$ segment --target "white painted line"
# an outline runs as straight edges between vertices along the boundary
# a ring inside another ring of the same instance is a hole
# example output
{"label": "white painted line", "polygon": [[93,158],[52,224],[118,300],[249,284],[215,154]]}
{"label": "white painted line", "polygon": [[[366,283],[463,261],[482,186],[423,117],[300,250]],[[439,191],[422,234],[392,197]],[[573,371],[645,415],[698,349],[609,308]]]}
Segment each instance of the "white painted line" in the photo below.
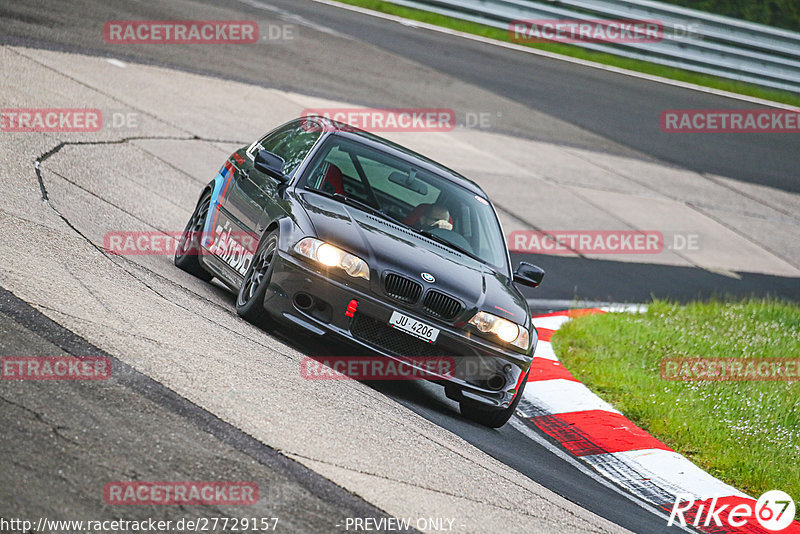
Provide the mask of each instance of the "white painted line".
{"label": "white painted line", "polygon": [[[697,466],[684,456],[676,452],[657,449],[640,450],[610,453],[625,464],[632,466],[644,476],[663,488],[669,488],[676,493],[688,493],[700,498],[706,498],[730,496],[747,497],[745,493],[717,479]],[[604,473],[604,467],[608,462],[608,453],[594,456],[586,456],[582,458],[598,470]],[[620,480],[617,474],[613,472],[605,472],[608,477],[626,486],[626,480]]]}
{"label": "white painted line", "polygon": [[[699,499],[730,496],[749,497],[743,492],[717,479],[677,452],[658,449],[641,449],[630,451],[575,457],[569,463],[583,462],[597,471],[602,476],[590,475],[593,479],[613,482],[612,486],[625,495],[621,488],[656,506],[670,505],[678,494],[690,494]],[[556,414],[598,409],[616,413],[620,413],[580,383],[561,379],[528,382],[518,415],[527,418],[532,416],[524,412],[528,403],[550,414]],[[533,319],[534,323],[545,328],[557,329],[570,318],[562,315]],[[521,421],[511,420],[511,425],[528,437],[540,444],[545,440]],[[540,342],[535,356],[552,356],[557,359],[550,342]],[[570,455],[554,446],[547,446],[548,450],[563,459]],[[619,309],[622,305],[605,306],[606,310]],[[627,311],[642,311],[641,306],[634,305],[635,309]],[[647,488],[659,488],[655,494]],[[667,502],[656,502],[655,499],[665,499]],[[665,517],[663,513],[655,512],[658,516]]]}
{"label": "white painted line", "polygon": [[563,315],[556,315],[558,316],[540,317],[534,317],[532,320],[534,326],[538,328],[543,328],[551,330],[556,330],[560,328],[564,323],[570,320],[569,316]]}
{"label": "white painted line", "polygon": [[[666,513],[659,509],[647,505],[637,496],[633,495],[627,491],[623,491],[618,485],[612,483],[604,476],[600,476],[597,471],[590,469],[575,457],[558,448],[534,431],[523,422],[516,418],[511,418],[508,424],[528,438],[544,448],[549,452],[575,468],[583,474],[607,488],[617,493],[630,501],[637,506],[650,512],[660,517],[665,521],[665,526],[669,517]],[[695,532],[687,527],[681,527],[676,523],[675,528],[688,532]],[[518,417],[528,418],[529,416],[521,410],[517,412]]]}
{"label": "white painted line", "polygon": [[274,13],[284,20],[291,23],[308,27],[317,31],[342,38],[346,36],[326,26],[314,23],[300,16],[280,8],[255,0],[237,0],[240,2],[254,8],[268,11]]}
{"label": "white painted line", "polygon": [[117,59],[111,58],[107,58],[106,61],[111,64],[120,68],[126,68],[127,65],[122,61]]}
{"label": "white painted line", "polygon": [[543,358],[551,360],[558,361],[558,359],[554,351],[550,342],[539,340],[534,355],[536,357]]}
{"label": "white painted line", "polygon": [[597,301],[557,299],[527,299],[529,306],[534,309],[566,310],[571,309],[576,309],[597,308],[606,311],[635,312],[643,312],[647,310],[647,305],[643,304],[629,303],[621,303]]}
{"label": "white painted line", "polygon": [[746,102],[775,108],[797,111],[797,107],[768,100],[739,94],[680,81],[611,66],[554,53],[496,40],[417,21],[411,21],[402,17],[387,14],[330,0],[312,0],[318,3],[339,8],[421,29],[428,30],[517,51],[615,73],[644,80],[696,91]]}
{"label": "white painted line", "polygon": [[619,414],[620,412],[594,394],[584,385],[578,382],[562,379],[550,379],[552,380],[534,381],[528,382],[523,393],[523,398],[549,414],[557,414],[591,410],[602,410]]}

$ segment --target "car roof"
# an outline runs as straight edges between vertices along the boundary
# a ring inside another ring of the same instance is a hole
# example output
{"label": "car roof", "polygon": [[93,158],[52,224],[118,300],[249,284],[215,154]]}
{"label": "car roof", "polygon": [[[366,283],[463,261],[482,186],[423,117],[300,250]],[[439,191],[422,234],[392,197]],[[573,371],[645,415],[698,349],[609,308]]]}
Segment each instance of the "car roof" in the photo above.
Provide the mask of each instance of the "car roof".
{"label": "car roof", "polygon": [[327,132],[328,136],[333,135],[345,138],[359,142],[371,148],[377,149],[403,160],[415,166],[426,170],[432,173],[449,180],[467,189],[485,199],[489,200],[487,195],[479,185],[455,171],[435,161],[394,142],[356,127],[320,116],[308,116],[303,119],[313,119],[319,121]]}

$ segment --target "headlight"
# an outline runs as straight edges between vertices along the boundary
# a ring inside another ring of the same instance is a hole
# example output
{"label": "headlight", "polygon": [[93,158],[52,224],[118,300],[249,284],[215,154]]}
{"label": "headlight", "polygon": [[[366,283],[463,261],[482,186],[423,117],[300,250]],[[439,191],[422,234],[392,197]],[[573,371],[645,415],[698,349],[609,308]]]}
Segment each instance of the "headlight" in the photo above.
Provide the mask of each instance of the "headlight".
{"label": "headlight", "polygon": [[486,333],[493,333],[503,341],[525,350],[529,348],[529,331],[515,323],[486,312],[480,311],[469,322],[481,332]]}
{"label": "headlight", "polygon": [[308,237],[303,239],[296,244],[294,248],[295,252],[328,267],[337,267],[343,269],[349,276],[363,278],[369,281],[369,268],[366,262],[360,258],[344,251],[335,246],[317,239]]}

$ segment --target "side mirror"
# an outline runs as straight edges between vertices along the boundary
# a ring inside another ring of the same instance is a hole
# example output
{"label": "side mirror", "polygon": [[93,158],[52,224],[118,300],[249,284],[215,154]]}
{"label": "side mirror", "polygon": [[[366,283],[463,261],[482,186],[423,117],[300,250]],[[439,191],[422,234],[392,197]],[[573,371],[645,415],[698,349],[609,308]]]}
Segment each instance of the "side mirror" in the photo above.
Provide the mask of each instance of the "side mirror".
{"label": "side mirror", "polygon": [[283,174],[283,169],[285,162],[280,156],[265,150],[258,150],[255,156],[253,165],[256,170],[271,176],[281,181],[286,181],[287,177]]}
{"label": "side mirror", "polygon": [[525,262],[521,262],[513,274],[513,281],[525,285],[532,287],[537,287],[542,282],[545,272],[543,269],[535,265]]}

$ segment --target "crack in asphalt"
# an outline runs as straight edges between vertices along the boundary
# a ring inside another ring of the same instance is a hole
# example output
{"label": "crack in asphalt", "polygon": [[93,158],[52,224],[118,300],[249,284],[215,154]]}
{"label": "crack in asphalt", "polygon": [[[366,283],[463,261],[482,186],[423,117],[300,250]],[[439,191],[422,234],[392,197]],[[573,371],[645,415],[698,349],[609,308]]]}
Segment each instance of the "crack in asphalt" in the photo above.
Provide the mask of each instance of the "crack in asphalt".
{"label": "crack in asphalt", "polygon": [[[66,147],[73,145],[105,145],[130,143],[136,140],[162,140],[215,142],[197,136],[191,137],[169,136],[137,136],[111,141],[79,142],[62,142],[38,157],[35,164],[36,177],[42,194],[42,199],[74,233],[85,241],[112,263],[164,301],[231,333],[238,335],[243,335],[235,329],[225,326],[193,309],[170,298],[165,292],[142,278],[145,273],[156,278],[159,282],[186,294],[189,298],[198,297],[229,316],[233,313],[230,309],[205,297],[158,273],[123,256],[114,253],[95,243],[54,206],[50,200],[41,167],[43,163]],[[454,497],[500,509],[519,511],[510,506],[506,507],[469,498],[455,493],[356,469],[317,459],[293,452],[277,450],[278,454],[293,456],[373,477]],[[97,194],[90,191],[59,173],[49,169],[56,176],[148,226],[152,228],[157,228]],[[472,460],[442,440],[423,432],[416,431],[419,437],[455,454],[467,462]],[[535,494],[535,491],[480,463],[481,468],[490,476],[499,477],[515,485],[527,493]],[[391,402],[380,393],[370,388],[366,392],[358,388],[360,393],[388,406]],[[272,347],[247,336],[247,340],[266,348],[290,361],[296,361],[295,357],[276,350]],[[161,344],[159,341],[128,332],[129,334],[156,344]],[[574,517],[583,521],[578,515],[568,509],[554,504]],[[397,424],[409,426],[408,422],[389,416]],[[41,306],[59,314],[68,315],[58,310]],[[100,300],[90,289],[86,288],[96,299]],[[83,319],[83,321],[96,324],[103,324]],[[104,328],[116,330],[104,324]],[[136,147],[145,152],[149,152],[141,147]],[[234,143],[236,141],[215,141]],[[62,435],[58,435],[63,439],[69,439]],[[527,514],[537,518],[536,514]]]}
{"label": "crack in asphalt", "polygon": [[[50,150],[37,157],[34,164],[35,172],[41,193],[41,198],[68,227],[101,254],[124,271],[133,278],[164,300],[188,312],[211,322],[223,328],[227,328],[168,298],[154,287],[141,278],[137,276],[120,263],[114,261],[112,257],[120,257],[95,243],[81,231],[64,215],[54,206],[50,200],[41,170],[41,164],[67,146],[84,145],[100,145],[123,144],[128,143],[133,140],[170,140],[236,143],[236,141],[202,138],[198,136],[187,137],[167,136],[133,136],[116,140],[94,141],[61,142]],[[54,171],[50,171],[71,184],[89,193],[135,219],[152,228],[162,231],[149,223],[89,191],[65,177]],[[169,280],[151,270],[147,271],[165,280]],[[210,303],[213,301],[191,292]],[[135,264],[126,258],[122,259],[130,264]],[[183,289],[188,291],[188,289],[176,284]],[[221,308],[218,304],[212,303]]]}
{"label": "crack in asphalt", "polygon": [[[197,316],[226,331],[236,335],[243,335],[237,331],[176,302],[165,295],[117,260],[121,260],[129,267],[145,271],[165,283],[201,299],[229,316],[233,314],[230,309],[181,285],[176,282],[121,255],[116,254],[98,245],[76,227],[50,202],[41,169],[41,164],[66,146],[79,145],[98,145],[121,144],[136,140],[158,140],[199,141],[214,143],[227,143],[236,144],[241,142],[236,140],[212,139],[197,136],[189,137],[163,136],[135,136],[116,140],[63,142],[38,157],[35,162],[35,171],[42,194],[42,198],[64,223],[93,248],[135,280],[143,285],[163,300],[193,315]],[[296,361],[293,357],[251,337],[246,337],[247,341],[268,349],[290,361]],[[151,228],[163,231],[94,193],[87,191],[98,199],[127,214]],[[392,405],[384,396],[369,388],[367,396],[372,399],[388,406]],[[86,189],[51,169],[54,174],[85,191]],[[42,309],[48,309],[69,316],[62,311],[39,305]],[[275,336],[285,341],[291,341],[283,335]],[[157,344],[161,343],[142,336],[138,336]],[[95,322],[82,319],[87,322],[99,324]],[[395,420],[398,424],[403,422]],[[139,335],[128,333],[135,336]]]}
{"label": "crack in asphalt", "polygon": [[[169,298],[126,266],[145,271],[162,282],[201,300],[230,316],[234,313],[230,309],[181,285],[174,281],[123,256],[114,253],[95,243],[79,229],[49,201],[47,190],[41,170],[41,164],[67,146],[78,145],[99,145],[122,144],[137,140],[158,140],[199,141],[214,143],[226,143],[237,144],[241,141],[203,138],[198,136],[187,137],[171,136],[133,136],[116,140],[63,142],[38,157],[35,161],[35,172],[42,194],[42,198],[46,203],[69,228],[112,263],[163,300],[224,330],[238,336],[243,334]],[[248,336],[246,340],[271,351],[287,360],[294,362],[295,358],[265,343],[260,342]],[[382,395],[369,388],[366,393],[359,388],[359,392],[387,406],[394,406]],[[94,193],[86,191],[94,196],[152,228],[160,229],[128,212]],[[51,170],[56,175],[79,188],[85,189],[67,178]],[[276,335],[279,339],[291,342],[286,336]],[[346,385],[356,391],[356,385]],[[394,419],[397,424],[406,424],[401,421]],[[59,310],[51,310],[68,316]],[[52,309],[42,305],[42,309]],[[87,322],[99,324],[95,322],[82,319]]]}
{"label": "crack in asphalt", "polygon": [[38,421],[50,428],[51,432],[57,437],[74,445],[79,446],[78,442],[66,436],[61,433],[62,430],[70,430],[70,428],[52,423],[46,420],[42,414],[33,409],[11,400],[0,394],[0,400],[6,403],[16,407],[30,414]]}
{"label": "crack in asphalt", "polygon": [[[192,297],[198,297],[228,315],[232,313],[230,309],[196,293],[172,280],[125,257],[115,254],[96,244],[78,229],[48,201],[50,207],[73,231],[114,264],[166,302],[178,307],[191,314],[208,321],[215,326],[237,335],[240,333],[169,298],[151,284],[142,279],[141,274],[133,270],[141,270],[155,277],[160,281],[188,293]],[[512,507],[504,507],[494,503],[488,503],[472,499],[441,489],[437,489],[368,472],[309,457],[290,451],[277,450],[280,453],[318,462],[345,470],[383,479],[449,496],[454,497],[504,510],[517,510]],[[42,163],[65,147],[72,144],[93,144],[97,145],[126,143],[136,139],[164,139],[165,137],[154,136],[149,138],[144,137],[130,138],[115,141],[70,143],[62,143],[37,158],[36,175],[43,193],[43,200],[46,200],[47,190],[40,167]],[[417,431],[419,437],[456,455],[466,461],[471,462],[470,458],[455,449],[447,443],[426,433]],[[536,492],[485,465],[480,464],[481,469],[491,476],[499,477],[516,486],[528,494]],[[391,402],[380,393],[370,388],[365,392],[358,388],[358,392],[367,395],[373,401],[389,406]],[[88,190],[89,194],[140,221],[151,228],[156,228],[151,224],[144,221],[111,202]],[[290,361],[296,361],[293,357],[256,340],[248,337],[249,341],[275,352]],[[86,191],[83,187],[57,172],[50,170],[55,175],[74,186]],[[196,138],[167,137],[172,140],[187,141],[193,140],[208,141],[207,139]],[[395,417],[389,416],[397,425],[408,426],[407,422]],[[572,511],[552,503],[572,515],[576,520],[581,519]],[[161,344],[159,341],[129,333],[156,344]],[[51,310],[57,313],[64,313],[58,310]],[[356,384],[347,387],[356,388]],[[534,517],[539,517],[534,514],[528,514]],[[43,305],[42,309],[49,309]],[[103,325],[105,329],[110,327]]]}
{"label": "crack in asphalt", "polygon": [[[84,283],[84,281],[77,276],[70,267],[66,261],[61,261],[61,263],[64,268],[69,274],[72,279],[81,287],[109,314],[113,315],[114,313],[112,309],[100,298],[94,290]],[[130,325],[129,321],[125,320],[126,324]]]}
{"label": "crack in asphalt", "polygon": [[[150,136],[130,136],[112,140],[84,141],[62,141],[49,150],[39,155],[34,162],[34,168],[40,189],[42,200],[49,204],[49,197],[47,191],[41,172],[41,164],[67,146],[74,146],[111,145],[126,144],[132,141],[139,140],[152,140],[201,141],[211,143],[225,143],[236,144],[240,142],[236,140],[214,139],[202,137],[196,135],[184,136],[165,136],[154,135]],[[59,216],[63,217],[53,206],[49,206],[54,209]]]}
{"label": "crack in asphalt", "polygon": [[[237,335],[242,334],[214,320],[176,302],[134,273],[131,269],[140,269],[156,277],[162,282],[174,286],[199,298],[230,315],[231,311],[227,308],[186,288],[164,276],[124,257],[113,253],[95,243],[68,220],[49,200],[47,189],[41,170],[41,164],[67,146],[74,145],[98,145],[127,143],[133,140],[161,140],[166,139],[182,141],[229,142],[233,143],[237,141],[211,140],[197,137],[153,136],[139,136],[111,141],[83,142],[63,142],[37,158],[35,168],[37,179],[42,192],[42,198],[66,225],[96,250],[131,277],[146,287],[161,299],[209,322],[215,326]],[[113,203],[88,190],[66,177],[50,169],[53,174],[139,221],[152,228],[159,229]],[[455,450],[449,445],[426,434],[418,433],[420,437],[450,451],[466,461],[471,461],[465,455]],[[391,403],[381,394],[371,389],[365,392],[358,388],[360,393],[364,393],[373,400],[390,407]],[[272,351],[291,361],[296,360],[290,355],[277,351],[271,346],[248,337],[247,340]],[[407,485],[419,487],[427,490],[458,497],[462,496],[405,482],[401,482]],[[501,474],[503,479],[516,485],[527,492],[531,490]],[[156,340],[128,332],[129,334],[152,343],[162,344]],[[42,305],[38,307],[64,315],[70,315]],[[480,467],[495,476],[499,475],[486,466]],[[407,427],[407,423],[396,418],[392,417],[395,422]],[[285,452],[305,459],[305,456],[286,450]],[[96,322],[74,317],[85,322],[101,324]],[[336,466],[343,469],[354,471],[351,467]],[[362,474],[379,477],[380,475],[363,472]],[[115,329],[103,324],[105,328]],[[380,477],[389,480],[394,480],[387,477]]]}
{"label": "crack in asphalt", "polygon": [[[89,195],[106,204],[114,208],[147,226],[161,232],[166,236],[168,236],[167,231],[161,228],[155,226],[149,222],[134,214],[122,207],[90,190],[60,173],[52,169],[48,169],[49,172],[65,181],[66,182],[85,192]],[[169,203],[178,208],[183,208],[183,207],[169,200],[164,199]]]}

